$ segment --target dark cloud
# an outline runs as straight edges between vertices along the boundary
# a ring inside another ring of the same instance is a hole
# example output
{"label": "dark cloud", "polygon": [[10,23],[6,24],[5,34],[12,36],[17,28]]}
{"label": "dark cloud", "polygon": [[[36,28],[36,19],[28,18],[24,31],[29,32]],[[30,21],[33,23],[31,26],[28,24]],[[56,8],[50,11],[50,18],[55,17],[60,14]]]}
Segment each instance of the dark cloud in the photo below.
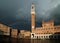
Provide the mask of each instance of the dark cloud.
{"label": "dark cloud", "polygon": [[[60,16],[60,12],[59,11],[60,11],[60,9],[59,9],[60,7],[59,7],[60,5],[58,5],[59,6],[50,11],[50,10],[48,11],[48,8],[50,8],[49,5],[51,4],[51,5],[53,5],[50,3],[50,4],[47,4],[48,3],[50,2],[46,0],[45,2],[43,0],[39,0],[37,1],[37,0],[0,0],[0,22],[3,22],[4,24],[6,24],[15,28],[18,28],[18,29],[26,29],[26,30],[30,30],[31,27],[31,14],[30,14],[30,10],[31,10],[31,4],[32,2],[36,5],[35,8],[37,9],[35,11],[36,11],[36,18],[35,19],[36,19],[36,26],[41,26],[41,22],[42,22],[42,20],[50,20],[50,19],[53,19],[54,21],[56,21],[56,24],[59,24],[60,23],[60,20],[59,19],[60,19],[59,15]],[[42,14],[42,13],[45,13],[45,14]],[[42,9],[44,9],[42,10]],[[46,5],[45,4],[46,4]],[[52,7],[52,6],[51,6]],[[47,10],[47,11],[46,11]],[[45,11],[46,11],[46,12]]]}
{"label": "dark cloud", "polygon": [[55,22],[55,24],[60,24],[60,4],[49,13],[51,14],[50,17],[51,15],[50,19],[53,19]]}

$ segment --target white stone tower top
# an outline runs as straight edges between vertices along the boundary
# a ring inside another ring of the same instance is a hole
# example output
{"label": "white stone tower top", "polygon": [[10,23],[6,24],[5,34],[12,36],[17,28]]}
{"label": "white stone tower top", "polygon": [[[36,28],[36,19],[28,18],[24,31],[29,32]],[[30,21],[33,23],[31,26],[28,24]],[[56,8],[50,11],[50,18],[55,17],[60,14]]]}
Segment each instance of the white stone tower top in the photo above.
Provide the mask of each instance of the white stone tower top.
{"label": "white stone tower top", "polygon": [[34,3],[32,3],[31,10],[31,14],[35,14],[35,7]]}

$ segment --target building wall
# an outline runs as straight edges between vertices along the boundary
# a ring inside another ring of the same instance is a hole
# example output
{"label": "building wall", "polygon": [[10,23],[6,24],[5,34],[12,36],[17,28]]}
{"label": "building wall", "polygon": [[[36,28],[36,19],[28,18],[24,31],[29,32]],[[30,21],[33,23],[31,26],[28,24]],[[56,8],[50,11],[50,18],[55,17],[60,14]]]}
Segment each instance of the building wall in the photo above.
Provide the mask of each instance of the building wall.
{"label": "building wall", "polygon": [[16,38],[17,38],[17,36],[18,30],[16,29],[12,29],[11,33],[11,37]]}
{"label": "building wall", "polygon": [[60,26],[58,25],[59,26],[54,26],[54,22],[52,21],[48,21],[50,22],[43,22],[42,26],[43,25],[42,27],[36,27],[33,31],[33,33],[42,34],[49,34],[47,33],[51,34],[49,33],[53,34],[57,32],[60,32]]}
{"label": "building wall", "polygon": [[30,31],[22,30],[20,30],[20,38],[30,37],[30,33],[32,33]]}
{"label": "building wall", "polygon": [[55,26],[54,25],[54,24],[53,20],[51,20],[47,22],[42,21],[42,26],[43,28],[47,27],[47,28]]}
{"label": "building wall", "polygon": [[30,31],[26,31],[24,34],[25,38],[27,36],[30,36]]}
{"label": "building wall", "polygon": [[10,27],[3,24],[0,24],[0,31],[2,31],[4,35],[10,35]]}
{"label": "building wall", "polygon": [[54,32],[57,33],[55,32],[60,32],[60,25],[54,27]]}
{"label": "building wall", "polygon": [[[56,26],[54,26],[54,22],[52,21],[48,21],[50,22],[44,22],[42,23],[42,27],[36,27],[31,34],[31,38],[35,39],[38,38],[42,39],[45,38],[51,38],[51,37],[54,38],[58,38],[57,35],[60,35],[60,25]],[[56,33],[57,33],[57,34],[56,35]],[[53,36],[54,37],[52,37],[52,36]]]}

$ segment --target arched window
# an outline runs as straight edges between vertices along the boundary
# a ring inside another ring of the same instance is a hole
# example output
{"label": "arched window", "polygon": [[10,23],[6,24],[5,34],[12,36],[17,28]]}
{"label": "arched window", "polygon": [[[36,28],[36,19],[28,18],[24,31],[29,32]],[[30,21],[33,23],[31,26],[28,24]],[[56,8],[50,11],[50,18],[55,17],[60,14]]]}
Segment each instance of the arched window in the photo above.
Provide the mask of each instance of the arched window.
{"label": "arched window", "polygon": [[40,37],[43,38],[43,36]]}
{"label": "arched window", "polygon": [[31,35],[34,37],[34,34]]}
{"label": "arched window", "polygon": [[38,35],[37,38],[38,40]]}
{"label": "arched window", "polygon": [[51,36],[48,37],[51,38]]}
{"label": "arched window", "polygon": [[45,39],[45,36],[44,37]]}
{"label": "arched window", "polygon": [[48,36],[45,37],[48,38]]}
{"label": "arched window", "polygon": [[35,37],[36,39],[36,36]]}
{"label": "arched window", "polygon": [[54,38],[57,38],[55,35]]}

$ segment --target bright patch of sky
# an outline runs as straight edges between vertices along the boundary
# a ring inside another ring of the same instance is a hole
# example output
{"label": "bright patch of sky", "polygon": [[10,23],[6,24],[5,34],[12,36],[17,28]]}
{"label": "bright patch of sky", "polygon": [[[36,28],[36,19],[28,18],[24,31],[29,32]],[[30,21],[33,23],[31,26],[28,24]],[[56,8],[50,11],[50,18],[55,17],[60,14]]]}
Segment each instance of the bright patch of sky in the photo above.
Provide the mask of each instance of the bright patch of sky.
{"label": "bright patch of sky", "polygon": [[50,17],[50,14],[49,14],[51,10],[52,10],[57,7],[60,3],[60,0],[38,0],[37,2],[37,6],[36,4],[38,12],[41,17],[42,15],[44,19],[45,17],[45,19]]}

